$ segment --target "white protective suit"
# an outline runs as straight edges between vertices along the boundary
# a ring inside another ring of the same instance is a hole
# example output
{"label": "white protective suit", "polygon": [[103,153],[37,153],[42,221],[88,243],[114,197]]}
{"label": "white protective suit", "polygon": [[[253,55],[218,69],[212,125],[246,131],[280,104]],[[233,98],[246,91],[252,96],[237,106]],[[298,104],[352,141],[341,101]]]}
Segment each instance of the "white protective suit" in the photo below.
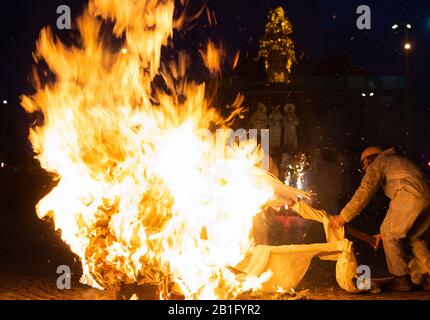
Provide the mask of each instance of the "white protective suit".
{"label": "white protective suit", "polygon": [[[381,153],[368,167],[360,185],[353,197],[340,214],[347,223],[355,218],[365,207],[381,185],[387,197],[391,199],[388,211],[380,229],[389,272],[397,277],[412,273],[430,273],[430,253],[426,243],[419,238],[426,232],[430,225],[430,185],[428,180],[416,165],[404,157],[396,154],[395,149],[390,149]],[[408,266],[409,259],[407,254],[406,245],[411,245],[413,257]]]}
{"label": "white protective suit", "polygon": [[270,276],[264,283],[261,289],[266,292],[275,292],[281,288],[286,291],[295,289],[306,273],[313,257],[318,257],[322,260],[329,260],[336,261],[336,279],[340,287],[349,292],[360,292],[356,285],[357,264],[352,247],[352,242],[344,238],[344,228],[334,229],[330,226],[330,216],[324,211],[315,209],[299,198],[309,198],[309,193],[287,186],[277,179],[264,173],[261,177],[273,186],[276,195],[269,205],[274,208],[282,207],[292,199],[296,202],[292,209],[304,218],[322,223],[326,235],[327,243],[274,246],[260,245],[253,248],[245,257],[242,262],[235,266],[236,270],[242,271],[247,277],[256,278],[261,277],[264,273],[269,272]]}

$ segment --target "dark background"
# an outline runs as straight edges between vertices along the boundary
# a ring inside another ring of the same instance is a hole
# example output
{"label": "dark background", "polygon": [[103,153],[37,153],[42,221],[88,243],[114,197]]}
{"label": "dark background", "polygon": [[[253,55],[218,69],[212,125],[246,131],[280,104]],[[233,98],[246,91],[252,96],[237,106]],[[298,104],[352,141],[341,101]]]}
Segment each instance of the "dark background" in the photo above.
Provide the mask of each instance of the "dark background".
{"label": "dark background", "polygon": [[[429,132],[427,124],[430,106],[427,97],[429,66],[427,59],[430,49],[430,3],[426,1],[387,0],[349,1],[322,0],[316,1],[306,0],[302,1],[240,1],[208,0],[207,7],[214,11],[218,22],[217,26],[209,27],[205,13],[192,30],[187,32],[184,38],[176,39],[176,46],[193,52],[210,37],[216,40],[223,40],[231,55],[239,49],[242,57],[248,56],[255,57],[259,39],[263,34],[268,10],[278,5],[283,6],[294,27],[294,37],[297,57],[302,60],[327,58],[336,53],[343,53],[356,65],[362,68],[369,75],[400,76],[404,75],[403,50],[403,37],[401,31],[395,32],[390,28],[394,23],[409,22],[413,27],[410,35],[413,46],[411,57],[412,94],[415,125],[417,132],[415,144],[418,148],[427,149],[427,139]],[[58,5],[65,4],[71,6],[73,18],[78,16],[86,1],[27,1],[3,1],[1,12],[1,76],[0,99],[7,99],[8,118],[6,146],[2,147],[9,151],[25,151],[30,148],[26,142],[26,118],[19,106],[19,95],[31,92],[29,76],[33,62],[31,55],[40,29],[44,26],[50,25],[54,27],[57,19],[56,9]],[[362,4],[368,4],[372,10],[372,31],[361,31],[356,28],[356,8]],[[194,12],[202,5],[201,1],[190,1],[190,12]],[[61,38],[67,38],[69,31],[56,31]]]}
{"label": "dark background", "polygon": [[[228,102],[239,91],[247,91],[249,107],[253,108],[258,99],[281,100],[285,97],[271,96],[271,91],[264,86],[265,76],[261,63],[255,62],[259,39],[263,36],[267,13],[272,8],[282,4],[294,28],[293,37],[299,62],[292,73],[298,83],[306,77],[325,74],[335,78],[337,73],[330,70],[359,69],[358,75],[369,77],[404,77],[403,35],[401,31],[393,31],[391,27],[394,23],[407,22],[411,24],[410,40],[413,46],[411,53],[411,92],[412,120],[414,131],[412,148],[407,154],[425,168],[430,158],[429,135],[430,103],[428,97],[430,67],[428,61],[430,50],[430,2],[419,0],[368,0],[364,1],[306,0],[274,1],[251,0],[207,0],[207,6],[215,12],[218,24],[209,27],[205,13],[192,28],[180,37],[175,35],[175,48],[195,52],[210,38],[224,42],[228,52],[227,60],[232,61],[235,52],[240,49],[241,57],[237,70],[231,71],[226,65],[221,81],[220,104]],[[26,265],[35,261],[50,263],[64,247],[48,227],[35,216],[34,205],[53,186],[50,180],[32,159],[31,147],[27,140],[30,117],[19,107],[19,96],[33,91],[29,76],[33,65],[32,54],[40,29],[48,24],[55,29],[57,6],[64,4],[71,6],[73,17],[77,17],[83,9],[85,1],[17,0],[3,1],[0,11],[1,34],[0,69],[0,101],[7,100],[7,104],[0,104],[1,136],[0,160],[6,162],[8,172],[1,168],[0,202],[0,257]],[[314,149],[327,147],[344,150],[348,165],[337,170],[342,174],[343,188],[339,203],[339,209],[353,192],[361,177],[357,157],[363,147],[371,143],[396,146],[404,150],[401,127],[403,103],[399,102],[396,109],[383,114],[377,120],[365,115],[365,101],[360,98],[360,92],[346,92],[339,103],[318,103],[325,90],[315,91],[305,89],[291,96],[299,103],[309,100],[307,110],[304,106],[299,112],[303,126],[300,133],[302,148],[310,152]],[[362,230],[375,234],[386,208],[386,201],[380,195],[355,224]],[[356,8],[364,3],[372,8],[372,30],[358,31]],[[196,61],[191,74],[202,81],[207,79],[200,62]],[[384,127],[383,120],[391,114],[398,115],[398,126]],[[202,1],[190,1],[190,12],[196,12],[202,5]],[[64,41],[69,41],[70,31],[55,31]],[[393,95],[402,101],[403,90]],[[371,107],[379,111],[380,104],[372,102]],[[261,97],[255,98],[255,92],[263,91]],[[333,95],[333,90],[327,87],[328,95]],[[346,77],[357,73],[346,71]],[[387,132],[381,139],[381,128]],[[369,248],[362,248],[365,252],[370,253]]]}

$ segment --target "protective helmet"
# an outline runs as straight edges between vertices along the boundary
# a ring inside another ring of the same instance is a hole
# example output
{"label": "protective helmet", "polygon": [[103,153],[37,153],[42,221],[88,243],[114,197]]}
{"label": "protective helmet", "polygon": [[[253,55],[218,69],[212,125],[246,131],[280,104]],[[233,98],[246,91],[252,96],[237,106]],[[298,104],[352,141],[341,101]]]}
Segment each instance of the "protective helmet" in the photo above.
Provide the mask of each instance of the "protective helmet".
{"label": "protective helmet", "polygon": [[361,164],[367,158],[371,156],[380,154],[383,150],[379,147],[371,146],[373,147],[369,147],[364,150],[361,155]]}

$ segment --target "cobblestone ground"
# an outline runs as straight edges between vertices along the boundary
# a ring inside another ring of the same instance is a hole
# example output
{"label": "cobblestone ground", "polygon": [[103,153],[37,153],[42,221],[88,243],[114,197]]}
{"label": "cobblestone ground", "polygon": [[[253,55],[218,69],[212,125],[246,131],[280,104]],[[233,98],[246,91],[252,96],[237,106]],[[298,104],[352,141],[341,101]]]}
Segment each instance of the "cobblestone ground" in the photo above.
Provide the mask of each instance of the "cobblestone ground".
{"label": "cobblestone ground", "polygon": [[32,275],[26,274],[17,274],[10,272],[4,272],[0,278],[0,299],[3,300],[103,300],[111,300],[116,298],[115,292],[101,291],[84,286],[74,282],[69,290],[68,289],[62,290],[57,289],[55,278],[50,279],[45,276],[36,274]]}
{"label": "cobblestone ground", "polygon": [[[74,280],[70,290],[61,290],[57,289],[55,276],[51,278],[42,274],[33,274],[17,273],[9,271],[1,273],[0,280],[0,300],[111,300],[116,299],[116,293],[112,291],[100,291],[80,284]],[[377,294],[351,294],[338,288],[321,288],[317,289],[307,289],[300,294],[298,298],[313,300],[430,300],[430,291],[420,291],[405,293],[392,293],[388,292]],[[285,297],[279,297],[272,295],[253,296],[252,299],[285,299]]]}
{"label": "cobblestone ground", "polygon": [[[80,266],[75,256],[71,254],[67,247],[54,233],[52,228],[36,219],[27,218],[23,219],[12,218],[4,220],[0,219],[0,300],[37,300],[41,299],[48,300],[107,300],[116,299],[116,292],[110,291],[101,291],[79,284]],[[340,289],[337,285],[335,279],[335,262],[322,262],[317,259],[311,263],[310,269],[297,290],[302,293],[298,298],[320,300],[430,300],[430,291],[420,291],[405,293],[355,294],[351,294]],[[72,284],[70,290],[61,290],[57,289],[56,281],[58,276],[56,270],[59,265],[67,265],[71,267],[72,273]],[[375,259],[358,255],[359,263],[371,263],[372,270],[375,270],[375,277],[381,277],[385,271],[379,271],[381,265],[384,265],[384,257],[379,254]],[[249,299],[283,299],[287,298],[273,295],[250,296]]]}

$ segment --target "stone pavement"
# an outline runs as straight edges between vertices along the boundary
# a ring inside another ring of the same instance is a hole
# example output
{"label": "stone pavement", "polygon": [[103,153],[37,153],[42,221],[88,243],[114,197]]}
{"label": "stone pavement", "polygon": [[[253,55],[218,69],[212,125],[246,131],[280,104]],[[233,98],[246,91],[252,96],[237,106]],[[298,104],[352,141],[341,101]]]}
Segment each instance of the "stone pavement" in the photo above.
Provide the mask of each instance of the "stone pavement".
{"label": "stone pavement", "polygon": [[115,299],[116,295],[114,292],[102,291],[82,285],[72,279],[71,289],[59,290],[56,285],[56,277],[49,277],[38,274],[17,274],[13,272],[3,272],[0,276],[0,300],[110,300]]}
{"label": "stone pavement", "polygon": [[[42,222],[33,215],[29,217],[22,217],[12,216],[6,219],[0,219],[0,300],[20,299],[25,300],[53,299],[58,300],[89,300],[116,299],[116,292],[108,291],[101,291],[79,284],[81,270],[79,261],[46,223]],[[296,291],[303,292],[302,299],[329,300],[430,300],[430,292],[422,291],[407,293],[357,294],[351,294],[342,290],[337,286],[335,278],[335,262],[327,261],[323,262],[316,258]],[[360,264],[369,264],[372,269],[372,277],[383,277],[386,271],[380,268],[385,264],[384,257],[380,253],[375,257],[366,252],[367,248],[358,249],[361,254],[357,256]],[[56,281],[57,277],[56,270],[58,265],[67,265],[71,267],[72,273],[72,285],[70,290],[57,290]],[[273,295],[258,297],[262,299],[284,299]]]}
{"label": "stone pavement", "polygon": [[364,293],[360,294],[352,294],[344,291],[340,289],[320,289],[318,290],[311,290],[308,298],[315,300],[430,300],[430,291],[421,291],[402,293],[391,292],[387,292],[376,294],[368,294]]}
{"label": "stone pavement", "polygon": [[[80,284],[72,277],[72,285],[70,290],[59,290],[56,286],[56,274],[49,276],[38,273],[33,274],[25,273],[18,273],[11,271],[6,272],[2,272],[0,276],[0,300],[111,300],[116,298],[116,293],[111,291],[100,291]],[[407,293],[389,293],[389,292],[377,294],[352,294],[344,291],[339,288],[321,288],[319,289],[310,289],[303,292],[302,298],[312,300],[430,300],[430,291],[419,291]],[[279,297],[267,295],[253,298],[266,299],[279,299]]]}

